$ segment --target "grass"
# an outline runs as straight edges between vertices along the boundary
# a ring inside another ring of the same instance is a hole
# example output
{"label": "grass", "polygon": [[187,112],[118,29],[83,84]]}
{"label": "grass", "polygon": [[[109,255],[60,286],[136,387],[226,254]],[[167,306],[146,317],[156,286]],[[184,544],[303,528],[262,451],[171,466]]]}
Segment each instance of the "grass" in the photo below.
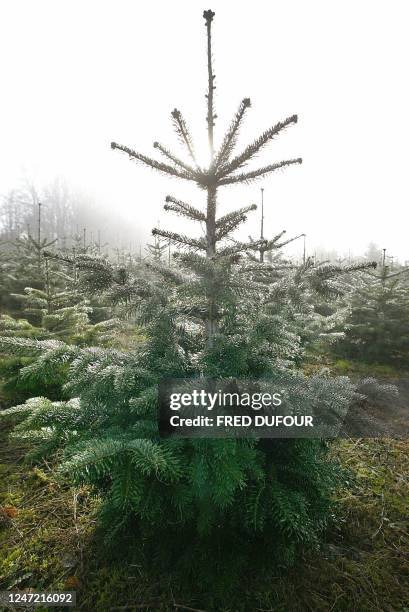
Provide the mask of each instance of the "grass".
{"label": "grass", "polygon": [[[367,439],[350,441],[342,440],[333,445],[333,453],[350,475],[349,483],[337,493],[337,513],[320,551],[304,556],[290,572],[261,579],[243,579],[242,592],[235,603],[228,603],[220,612],[270,610],[275,612],[336,611],[360,611],[409,612],[409,542],[407,518],[409,514],[409,441]],[[96,554],[95,519],[98,503],[85,488],[73,488],[59,478],[52,464],[45,462],[36,467],[29,467],[22,461],[27,448],[7,439],[3,429],[0,462],[0,476],[2,483],[0,495],[0,589],[69,589],[77,591],[78,609],[102,611],[115,610],[212,610],[172,581],[170,576],[153,576],[140,564],[107,562]]]}
{"label": "grass", "polygon": [[351,375],[363,377],[367,376],[385,378],[398,378],[408,374],[407,370],[403,370],[386,364],[367,364],[362,362],[352,361],[344,359],[338,359],[331,364],[331,368],[335,374],[342,375]]}
{"label": "grass", "polygon": [[28,467],[23,461],[27,448],[6,438],[2,429],[0,459],[0,588],[25,588],[29,585],[35,589],[58,588],[66,588],[74,574],[83,567],[84,549],[94,528],[93,513],[96,504],[87,491],[70,487],[58,478],[53,466],[44,461],[40,466]]}
{"label": "grass", "polygon": [[306,374],[312,374],[324,367],[329,368],[334,375],[348,376],[354,379],[358,378],[373,377],[381,379],[391,379],[391,381],[409,376],[409,372],[407,368],[400,368],[387,364],[365,363],[361,361],[343,359],[339,359],[326,352],[324,353],[318,351],[310,354],[307,362],[303,364],[303,368]]}

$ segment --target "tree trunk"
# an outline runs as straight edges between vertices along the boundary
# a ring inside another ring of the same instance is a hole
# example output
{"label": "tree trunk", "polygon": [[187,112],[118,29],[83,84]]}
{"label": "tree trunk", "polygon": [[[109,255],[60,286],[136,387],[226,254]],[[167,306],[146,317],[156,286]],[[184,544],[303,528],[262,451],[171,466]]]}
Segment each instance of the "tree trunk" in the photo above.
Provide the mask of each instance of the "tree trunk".
{"label": "tree trunk", "polygon": [[[207,192],[206,238],[207,244],[206,257],[209,259],[213,257],[216,253],[216,186],[209,186]],[[208,314],[205,321],[206,337],[207,346],[212,348],[214,336],[217,333],[218,329],[217,321],[215,316],[216,306],[214,291],[212,286],[214,281],[213,276],[208,277],[209,286],[208,309]]]}

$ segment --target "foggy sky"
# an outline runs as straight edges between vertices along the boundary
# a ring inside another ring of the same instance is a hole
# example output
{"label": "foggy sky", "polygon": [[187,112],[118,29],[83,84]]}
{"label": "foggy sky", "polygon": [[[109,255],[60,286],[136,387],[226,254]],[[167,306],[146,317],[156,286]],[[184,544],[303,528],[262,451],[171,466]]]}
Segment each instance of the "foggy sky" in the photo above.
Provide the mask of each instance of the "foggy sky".
{"label": "foggy sky", "polygon": [[[220,140],[242,97],[250,97],[253,103],[240,137],[239,150],[269,126],[297,112],[300,120],[260,154],[257,164],[266,165],[286,158],[303,157],[303,165],[280,171],[253,185],[220,189],[219,214],[260,200],[260,187],[265,187],[265,235],[285,229],[289,235],[306,232],[309,252],[316,247],[361,253],[372,240],[402,260],[409,259],[407,154],[409,139],[408,40],[407,27],[409,12],[406,0],[280,1],[231,2],[214,0],[209,5],[186,0],[149,2],[89,0],[2,0],[0,7],[0,194],[13,187],[24,172],[40,184],[62,174],[75,188],[80,188],[135,226],[135,235],[148,235],[159,218],[161,226],[180,230],[180,218],[162,212],[164,197],[168,192],[197,206],[204,205],[204,193],[131,162],[126,156],[109,148],[112,140],[157,157],[151,144],[156,140],[180,152],[169,114],[175,106],[183,110],[199,149],[206,144],[205,100],[206,78],[205,32],[202,10],[209,7],[216,11],[213,31],[216,83],[216,143]],[[242,234],[258,235],[258,211],[254,212]],[[289,247],[289,252],[302,251],[300,241]],[[182,231],[189,232],[190,223],[186,220]]]}

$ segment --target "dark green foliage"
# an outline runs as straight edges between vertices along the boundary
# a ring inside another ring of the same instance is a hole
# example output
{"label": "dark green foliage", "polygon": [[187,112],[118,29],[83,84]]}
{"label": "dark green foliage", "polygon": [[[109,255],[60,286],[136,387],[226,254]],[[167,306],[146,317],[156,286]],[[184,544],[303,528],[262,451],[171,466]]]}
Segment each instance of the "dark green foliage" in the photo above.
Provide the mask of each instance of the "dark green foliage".
{"label": "dark green foliage", "polygon": [[350,312],[345,325],[345,336],[340,340],[335,349],[338,355],[351,359],[356,359],[368,363],[388,364],[400,367],[409,367],[409,295],[408,270],[402,270],[390,271],[387,266],[383,266],[378,274],[367,273],[362,275],[353,292],[350,299]]}
{"label": "dark green foliage", "polygon": [[[39,395],[45,395],[53,399],[58,399],[61,395],[62,391],[61,386],[64,380],[55,373],[50,381],[39,377],[34,380],[24,378],[20,375],[21,369],[26,367],[33,361],[31,357],[19,356],[9,357],[4,355],[0,360],[1,401],[7,405],[13,402],[22,402],[31,397]],[[3,337],[25,339],[29,340],[42,339],[48,337],[46,330],[32,326],[27,320],[23,319],[16,320],[7,315],[0,315],[0,333]]]}
{"label": "dark green foliage", "polygon": [[[69,396],[81,398],[78,404],[51,404],[46,400],[32,400],[13,412],[26,419],[18,428],[37,443],[39,455],[60,443],[65,449],[65,460],[61,469],[76,481],[89,483],[102,494],[101,520],[108,540],[117,546],[121,531],[139,533],[148,557],[174,564],[185,576],[200,572],[204,585],[217,579],[220,589],[230,586],[249,563],[288,564],[302,545],[315,545],[328,516],[330,491],[335,482],[334,468],[326,459],[325,446],[318,441],[161,440],[157,428],[157,383],[161,377],[204,373],[222,376],[270,376],[273,386],[288,388],[288,401],[296,407],[315,400],[347,406],[355,394],[348,379],[332,379],[321,374],[309,379],[286,365],[299,351],[299,338],[277,307],[271,313],[268,304],[255,302],[245,290],[240,301],[225,297],[226,316],[220,319],[220,333],[211,347],[205,347],[200,327],[181,315],[186,299],[186,284],[174,284],[174,275],[170,274],[161,283],[129,276],[127,280],[134,296],[133,307],[146,322],[147,338],[139,351],[127,353],[110,349],[71,347],[60,342],[34,343],[3,339],[3,350],[42,353],[23,373],[24,377],[42,380],[56,368],[69,366],[64,389]],[[189,296],[196,295],[191,286]]]}
{"label": "dark green foliage", "polygon": [[21,370],[27,367],[33,361],[29,358],[7,357],[2,357],[0,363],[1,399],[6,405],[11,403],[22,402],[29,398],[44,395],[52,399],[57,399],[63,397],[62,385],[65,380],[64,371],[59,374],[54,373],[52,379],[32,379],[21,376]]}

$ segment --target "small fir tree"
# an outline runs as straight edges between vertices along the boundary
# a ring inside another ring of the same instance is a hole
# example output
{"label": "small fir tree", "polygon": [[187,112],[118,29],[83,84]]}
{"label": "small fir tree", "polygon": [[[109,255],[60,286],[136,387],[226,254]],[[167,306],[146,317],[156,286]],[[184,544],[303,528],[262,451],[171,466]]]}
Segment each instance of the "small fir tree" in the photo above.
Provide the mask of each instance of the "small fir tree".
{"label": "small fir tree", "polygon": [[[38,289],[31,287],[26,287],[23,294],[13,294],[24,306],[24,312],[35,318],[40,326],[49,332],[52,336],[67,340],[84,333],[89,323],[89,315],[92,310],[86,300],[73,287],[61,288],[61,274],[57,271],[52,269],[49,259],[45,259],[44,265],[45,271],[44,289]],[[70,284],[75,283],[74,278],[70,278]],[[66,281],[68,276],[64,275]]]}
{"label": "small fir tree", "polygon": [[409,269],[391,270],[388,265],[383,265],[378,273],[368,271],[362,274],[350,296],[349,313],[345,323],[345,334],[336,347],[336,352],[344,357],[366,362],[407,367],[409,362]]}
{"label": "small fir tree", "polygon": [[153,261],[158,262],[165,258],[169,249],[169,240],[165,240],[156,235],[155,234],[153,244],[147,244],[146,250],[149,256]]}

